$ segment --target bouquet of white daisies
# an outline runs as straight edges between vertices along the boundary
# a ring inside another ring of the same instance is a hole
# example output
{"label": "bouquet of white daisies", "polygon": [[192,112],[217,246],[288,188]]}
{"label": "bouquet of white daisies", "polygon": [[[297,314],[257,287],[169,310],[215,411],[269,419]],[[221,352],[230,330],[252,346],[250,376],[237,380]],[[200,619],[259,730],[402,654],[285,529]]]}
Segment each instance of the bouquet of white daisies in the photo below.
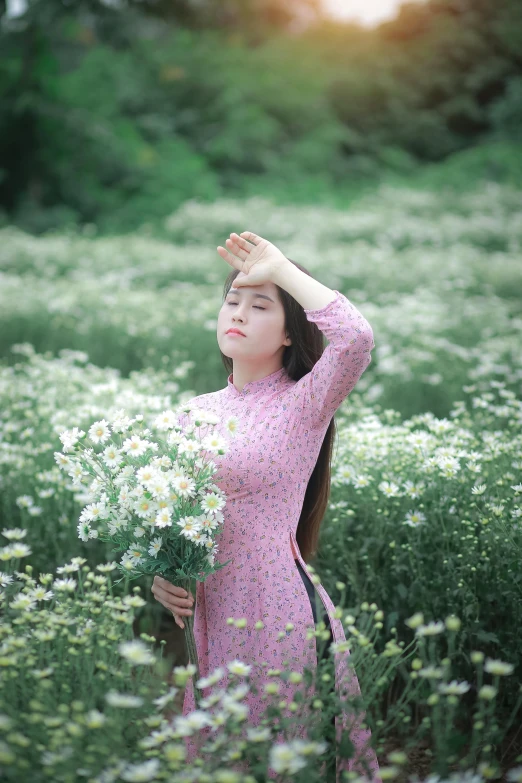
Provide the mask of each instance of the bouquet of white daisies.
{"label": "bouquet of white daisies", "polygon": [[[84,541],[94,538],[114,543],[115,552],[125,552],[117,566],[124,575],[133,579],[145,574],[159,575],[190,592],[192,579],[202,581],[228,564],[215,562],[216,540],[221,531],[226,496],[211,480],[218,468],[211,456],[227,454],[229,442],[213,430],[220,420],[214,414],[192,407],[188,403],[175,411],[166,410],[147,424],[142,413],[131,418],[121,409],[89,426],[87,434],[77,427],[60,433],[63,452],[54,452],[58,465],[70,475],[74,487],[87,485],[89,501],[84,507],[79,517],[78,536]],[[193,632],[194,614],[184,618],[187,648],[190,661],[196,668],[194,683],[199,679],[199,668]],[[185,424],[179,423],[182,416],[189,418]]]}

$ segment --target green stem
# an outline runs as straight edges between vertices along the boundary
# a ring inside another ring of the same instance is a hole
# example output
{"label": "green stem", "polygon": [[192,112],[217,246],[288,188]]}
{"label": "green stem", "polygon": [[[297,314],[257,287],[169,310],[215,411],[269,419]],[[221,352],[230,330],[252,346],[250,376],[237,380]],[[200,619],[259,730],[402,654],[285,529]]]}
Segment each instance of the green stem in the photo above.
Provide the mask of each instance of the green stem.
{"label": "green stem", "polygon": [[[196,602],[194,602],[193,609],[193,614],[183,617],[183,621],[185,626],[185,638],[189,662],[197,668],[192,678],[194,696],[196,708],[199,708],[201,697],[200,690],[196,687],[196,683],[200,678],[200,672],[197,651],[193,629],[196,606]],[[181,585],[189,594],[190,590],[190,579],[181,580]],[[194,597],[197,591],[194,588]],[[194,600],[196,601],[196,596]]]}

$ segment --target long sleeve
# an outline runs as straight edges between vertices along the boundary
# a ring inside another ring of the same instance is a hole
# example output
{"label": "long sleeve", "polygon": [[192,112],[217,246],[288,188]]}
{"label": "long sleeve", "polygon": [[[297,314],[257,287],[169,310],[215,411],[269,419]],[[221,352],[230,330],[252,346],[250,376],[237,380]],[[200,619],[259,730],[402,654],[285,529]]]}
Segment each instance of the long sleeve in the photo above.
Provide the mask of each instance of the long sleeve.
{"label": "long sleeve", "polygon": [[374,347],[373,332],[370,325],[364,317],[344,295],[335,289],[337,297],[321,309],[304,309],[307,319],[315,323],[329,342],[322,355],[311,371],[301,378],[294,388],[300,397],[302,418],[313,428],[320,428],[327,424],[343,401],[352,390],[371,361],[371,351]]}

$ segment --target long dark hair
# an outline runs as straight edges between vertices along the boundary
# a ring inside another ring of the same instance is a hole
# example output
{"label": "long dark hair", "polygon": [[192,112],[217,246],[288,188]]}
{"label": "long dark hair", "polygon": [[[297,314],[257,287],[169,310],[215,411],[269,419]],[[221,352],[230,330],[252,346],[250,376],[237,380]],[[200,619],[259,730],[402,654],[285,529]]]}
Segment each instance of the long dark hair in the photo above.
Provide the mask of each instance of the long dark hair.
{"label": "long dark hair", "polygon": [[[335,419],[332,417],[325,435],[315,466],[308,483],[301,513],[296,532],[296,539],[303,559],[307,562],[316,554],[321,523],[328,503],[331,485],[331,465],[336,428]],[[324,336],[315,323],[307,320],[303,307],[287,292],[279,286],[276,287],[285,312],[285,330],[292,340],[292,344],[284,347],[283,364],[290,378],[297,382],[312,369],[324,351]],[[240,270],[232,269],[224,282],[223,302]],[[229,375],[233,370],[233,361],[220,351],[223,363]],[[312,276],[306,268],[291,259],[287,259],[307,275]]]}

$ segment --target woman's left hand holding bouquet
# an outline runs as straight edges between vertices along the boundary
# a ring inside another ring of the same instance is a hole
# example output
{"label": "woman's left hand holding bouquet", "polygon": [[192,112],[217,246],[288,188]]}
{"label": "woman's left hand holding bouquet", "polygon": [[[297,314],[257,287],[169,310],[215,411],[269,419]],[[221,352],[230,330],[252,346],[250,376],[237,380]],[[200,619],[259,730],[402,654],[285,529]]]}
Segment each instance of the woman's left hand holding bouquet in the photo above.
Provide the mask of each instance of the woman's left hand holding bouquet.
{"label": "woman's left hand holding bouquet", "polygon": [[184,589],[173,584],[166,579],[156,575],[151,590],[156,600],[164,606],[168,610],[172,612],[176,623],[180,628],[185,629],[185,627],[180,615],[192,615],[191,608],[194,602],[194,599],[191,592]]}

